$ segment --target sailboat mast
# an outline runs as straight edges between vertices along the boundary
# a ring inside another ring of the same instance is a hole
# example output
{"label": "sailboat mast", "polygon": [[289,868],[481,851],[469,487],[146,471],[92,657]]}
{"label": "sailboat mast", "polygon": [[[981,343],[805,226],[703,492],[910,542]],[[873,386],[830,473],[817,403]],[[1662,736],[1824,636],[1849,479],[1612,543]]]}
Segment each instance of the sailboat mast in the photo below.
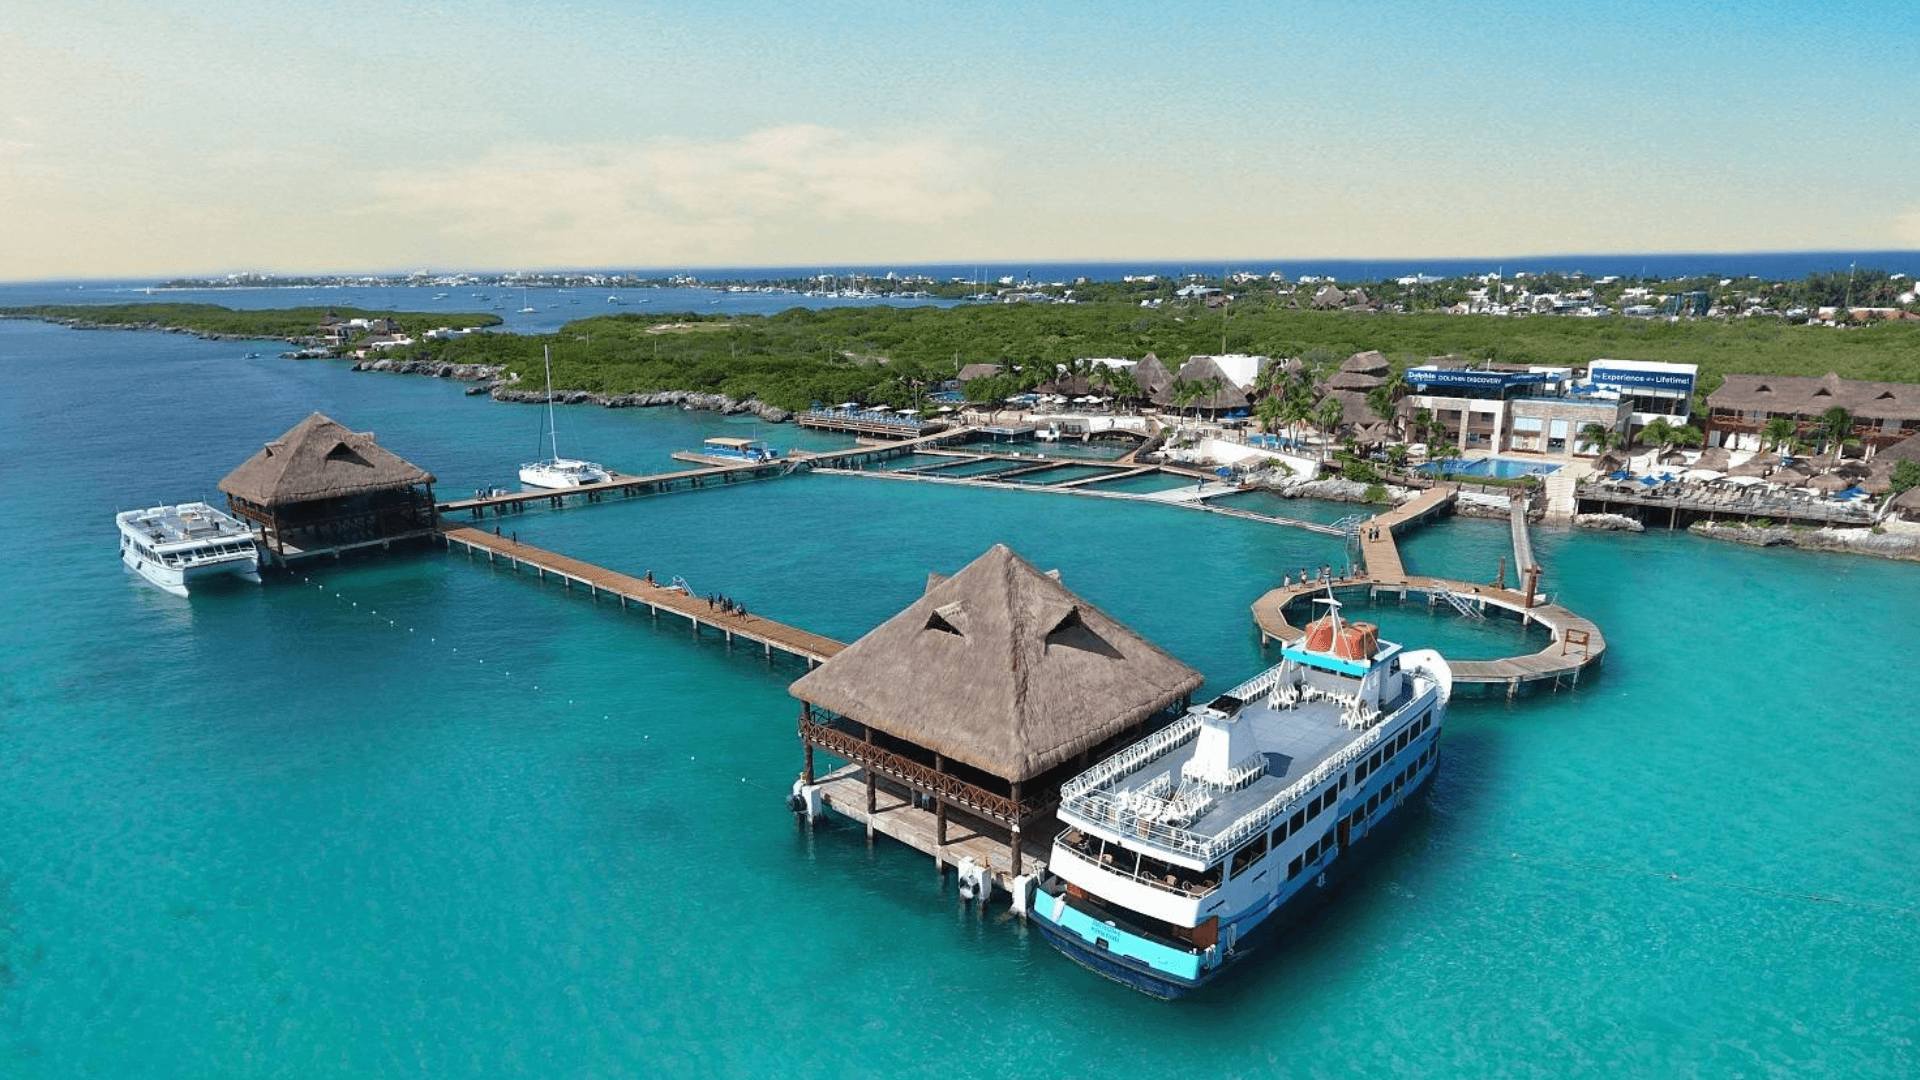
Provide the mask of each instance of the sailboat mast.
{"label": "sailboat mast", "polygon": [[552,450],[552,459],[558,462],[559,456],[557,446],[557,430],[554,419],[550,354],[550,347],[543,344],[543,359],[545,364],[546,382],[546,402],[548,414],[548,424],[549,434]]}

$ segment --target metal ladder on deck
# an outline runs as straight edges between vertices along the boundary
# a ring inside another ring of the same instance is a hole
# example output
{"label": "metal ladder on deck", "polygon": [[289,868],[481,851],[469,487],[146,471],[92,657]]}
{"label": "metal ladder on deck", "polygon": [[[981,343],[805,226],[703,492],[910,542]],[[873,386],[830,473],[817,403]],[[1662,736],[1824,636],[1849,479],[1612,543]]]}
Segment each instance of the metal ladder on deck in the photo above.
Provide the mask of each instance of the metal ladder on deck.
{"label": "metal ladder on deck", "polygon": [[1435,586],[1430,594],[1445,601],[1464,616],[1474,619],[1485,619],[1485,614],[1469,602],[1458,593],[1444,587]]}

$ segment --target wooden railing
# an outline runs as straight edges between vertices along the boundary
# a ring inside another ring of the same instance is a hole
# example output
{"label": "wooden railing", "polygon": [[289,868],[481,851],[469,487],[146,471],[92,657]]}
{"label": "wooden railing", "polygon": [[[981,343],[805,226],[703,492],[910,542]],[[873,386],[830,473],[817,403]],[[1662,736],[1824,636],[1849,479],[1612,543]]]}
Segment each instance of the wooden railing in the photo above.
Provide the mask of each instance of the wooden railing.
{"label": "wooden railing", "polygon": [[896,753],[855,738],[848,733],[802,716],[800,720],[800,735],[805,742],[825,749],[849,761],[854,762],[1008,825],[1023,823],[1048,808],[1052,800],[1042,796],[1027,797],[1017,804],[1009,797],[995,793]]}

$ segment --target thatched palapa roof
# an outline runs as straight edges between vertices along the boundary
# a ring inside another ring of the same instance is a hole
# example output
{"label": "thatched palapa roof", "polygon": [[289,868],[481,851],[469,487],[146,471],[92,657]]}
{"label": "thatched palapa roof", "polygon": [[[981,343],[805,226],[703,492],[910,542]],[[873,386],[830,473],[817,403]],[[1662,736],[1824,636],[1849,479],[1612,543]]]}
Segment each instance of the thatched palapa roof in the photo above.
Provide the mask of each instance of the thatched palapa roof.
{"label": "thatched palapa roof", "polygon": [[1149,353],[1131,369],[1135,381],[1146,396],[1152,398],[1166,390],[1172,382],[1172,377],[1155,354]]}
{"label": "thatched palapa roof", "polygon": [[[1248,408],[1250,402],[1246,392],[1239,387],[1211,356],[1193,356],[1183,365],[1174,381],[1210,383],[1215,386],[1213,392],[1193,402],[1195,408],[1217,411]],[[1170,381],[1167,389],[1154,395],[1155,403],[1164,406],[1174,404]]]}
{"label": "thatched palapa roof", "polygon": [[434,483],[434,476],[378,445],[372,432],[357,433],[317,411],[278,438],[270,442],[218,483],[220,491],[260,506],[272,506],[349,496],[373,491]]}
{"label": "thatched palapa roof", "polygon": [[1342,370],[1336,372],[1325,381],[1325,387],[1329,389],[1368,391],[1384,384],[1384,378],[1377,375]]}
{"label": "thatched palapa roof", "polygon": [[792,695],[1005,780],[1027,780],[1123,732],[1202,685],[1202,676],[1117,622],[1002,545],[996,545],[950,578],[931,577],[923,597],[790,686]]}
{"label": "thatched palapa roof", "polygon": [[1822,377],[1728,374],[1706,401],[1710,409],[1814,418],[1837,406],[1847,409],[1859,421],[1899,420],[1906,421],[1920,420],[1920,384],[1846,380],[1831,372]]}
{"label": "thatched palapa roof", "polygon": [[1340,365],[1339,370],[1343,372],[1384,377],[1390,373],[1391,365],[1387,358],[1377,350],[1366,350],[1352,355]]}

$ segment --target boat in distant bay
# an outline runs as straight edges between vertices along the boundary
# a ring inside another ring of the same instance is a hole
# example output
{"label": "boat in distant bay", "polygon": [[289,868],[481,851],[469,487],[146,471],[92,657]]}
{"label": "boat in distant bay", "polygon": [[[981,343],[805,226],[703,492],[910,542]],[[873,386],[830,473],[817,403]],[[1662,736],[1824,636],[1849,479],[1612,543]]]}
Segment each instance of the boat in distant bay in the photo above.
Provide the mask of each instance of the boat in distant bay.
{"label": "boat in distant bay", "polygon": [[242,522],[202,501],[120,512],[117,516],[123,564],[160,588],[179,596],[188,596],[190,583],[212,577],[234,575],[258,583],[259,553],[253,532]]}

